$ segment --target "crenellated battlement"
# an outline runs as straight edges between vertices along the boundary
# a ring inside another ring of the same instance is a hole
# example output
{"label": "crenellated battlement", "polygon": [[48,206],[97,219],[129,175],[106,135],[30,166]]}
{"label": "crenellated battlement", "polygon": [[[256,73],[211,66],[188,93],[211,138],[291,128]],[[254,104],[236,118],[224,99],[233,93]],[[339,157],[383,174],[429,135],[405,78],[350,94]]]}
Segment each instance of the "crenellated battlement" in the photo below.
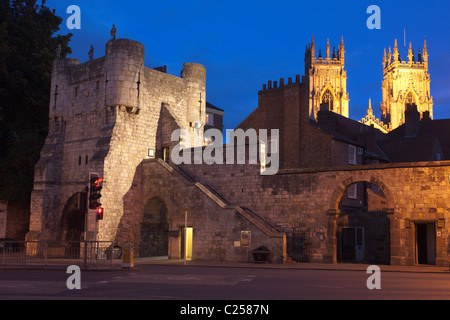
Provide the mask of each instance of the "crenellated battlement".
{"label": "crenellated battlement", "polygon": [[304,81],[305,77],[303,76],[301,79],[300,75],[296,75],[295,80],[294,82],[292,77],[288,77],[286,82],[284,78],[280,78],[279,82],[275,81],[269,80],[267,84],[263,84],[263,87],[261,91],[270,91],[270,90],[283,88],[286,86],[296,85],[300,84]]}
{"label": "crenellated battlement", "polygon": [[333,52],[331,52],[331,48],[329,39],[327,39],[327,43],[325,52],[325,56],[322,56],[322,51],[319,49],[317,58],[316,55],[316,47],[315,43],[314,36],[312,36],[312,42],[306,46],[305,55],[305,74],[308,74],[312,66],[317,65],[328,65],[345,66],[345,46],[344,41],[342,36],[341,42],[336,52],[336,47],[333,47]]}
{"label": "crenellated battlement", "polygon": [[395,68],[406,68],[423,69],[428,70],[428,64],[429,58],[427,44],[425,39],[424,43],[423,52],[422,52],[420,47],[418,50],[417,59],[411,42],[409,45],[407,60],[402,61],[399,51],[398,47],[397,38],[395,41],[393,52],[390,46],[387,54],[384,48],[383,65],[383,69],[384,73],[389,72]]}

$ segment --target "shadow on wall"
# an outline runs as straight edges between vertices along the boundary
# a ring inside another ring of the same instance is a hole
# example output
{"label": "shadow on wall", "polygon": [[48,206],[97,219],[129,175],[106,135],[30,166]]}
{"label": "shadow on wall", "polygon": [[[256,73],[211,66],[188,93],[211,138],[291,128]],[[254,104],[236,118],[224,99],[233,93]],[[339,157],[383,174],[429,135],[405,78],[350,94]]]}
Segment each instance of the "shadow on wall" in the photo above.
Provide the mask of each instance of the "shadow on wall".
{"label": "shadow on wall", "polygon": [[382,190],[374,184],[362,181],[350,185],[345,191],[342,196],[339,203],[340,213],[337,222],[337,256],[338,262],[351,263],[365,263],[382,265],[386,265],[390,264],[390,220],[387,213],[383,209],[387,207],[387,199]]}

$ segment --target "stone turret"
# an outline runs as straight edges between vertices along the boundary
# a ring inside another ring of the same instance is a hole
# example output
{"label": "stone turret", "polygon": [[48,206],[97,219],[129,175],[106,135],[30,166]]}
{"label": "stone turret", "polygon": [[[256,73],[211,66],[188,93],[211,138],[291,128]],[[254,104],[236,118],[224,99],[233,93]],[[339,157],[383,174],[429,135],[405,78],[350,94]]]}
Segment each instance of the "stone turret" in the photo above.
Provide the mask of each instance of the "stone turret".
{"label": "stone turret", "polygon": [[54,60],[53,65],[51,82],[51,86],[49,111],[49,115],[50,119],[60,118],[61,117],[68,116],[69,112],[70,97],[71,91],[71,71],[72,67],[76,66],[80,63],[78,59],[69,58],[65,59],[58,58]]}
{"label": "stone turret", "polygon": [[106,97],[105,102],[106,106],[122,106],[135,109],[139,108],[140,102],[140,80],[143,75],[145,55],[145,50],[143,45],[139,42],[127,39],[118,39],[116,40],[110,40],[106,45],[105,54],[106,86]]}
{"label": "stone turret", "polygon": [[181,73],[181,77],[187,81],[188,94],[189,98],[188,106],[189,106],[187,110],[186,119],[189,123],[200,122],[204,125],[206,113],[206,92],[205,88],[206,78],[206,68],[200,64],[194,63],[186,63],[183,65],[183,69]]}

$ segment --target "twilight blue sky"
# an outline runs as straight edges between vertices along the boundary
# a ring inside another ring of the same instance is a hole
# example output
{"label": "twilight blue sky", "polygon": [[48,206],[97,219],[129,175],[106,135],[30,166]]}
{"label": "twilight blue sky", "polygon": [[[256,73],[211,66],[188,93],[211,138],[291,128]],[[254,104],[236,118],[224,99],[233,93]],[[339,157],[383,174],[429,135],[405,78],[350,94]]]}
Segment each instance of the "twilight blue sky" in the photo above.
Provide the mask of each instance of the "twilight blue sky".
{"label": "twilight blue sky", "polygon": [[[359,120],[365,116],[370,97],[377,118],[380,114],[383,49],[394,45],[394,39],[398,38],[402,60],[406,58],[403,42],[405,28],[407,45],[412,42],[415,53],[422,47],[426,36],[430,58],[431,92],[434,99],[434,109],[435,119],[450,118],[450,90],[447,86],[450,74],[450,1],[423,0],[395,1],[374,0],[336,1],[315,1],[281,0],[277,1],[259,0],[173,0],[169,1],[143,0],[47,0],[46,5],[55,9],[57,14],[64,19],[60,33],[74,33],[70,46],[74,52],[70,56],[87,62],[90,44],[94,45],[96,58],[104,55],[112,24],[116,25],[118,38],[128,38],[141,42],[146,48],[146,67],[168,66],[168,73],[179,76],[184,62],[197,62],[207,67],[207,101],[226,111],[224,122],[225,128],[233,129],[257,107],[259,91],[268,80],[277,80],[304,74],[304,51],[314,33],[317,48],[325,52],[327,37],[332,47],[338,45],[343,35],[346,47],[347,90],[350,96],[350,119]],[[65,12],[70,5],[78,5],[81,9],[81,30],[67,30],[66,20],[70,15]],[[369,30],[365,24],[370,15],[365,12],[370,5],[378,5],[381,10],[381,30]]]}

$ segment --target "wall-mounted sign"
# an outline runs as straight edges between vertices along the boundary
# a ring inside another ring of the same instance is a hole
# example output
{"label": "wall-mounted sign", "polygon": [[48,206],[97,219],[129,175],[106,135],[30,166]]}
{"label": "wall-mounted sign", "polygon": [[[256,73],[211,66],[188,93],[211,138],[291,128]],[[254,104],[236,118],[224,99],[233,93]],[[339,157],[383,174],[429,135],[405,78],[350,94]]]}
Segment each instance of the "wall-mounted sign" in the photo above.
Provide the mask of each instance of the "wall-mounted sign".
{"label": "wall-mounted sign", "polygon": [[241,247],[250,247],[251,245],[251,231],[241,231]]}

